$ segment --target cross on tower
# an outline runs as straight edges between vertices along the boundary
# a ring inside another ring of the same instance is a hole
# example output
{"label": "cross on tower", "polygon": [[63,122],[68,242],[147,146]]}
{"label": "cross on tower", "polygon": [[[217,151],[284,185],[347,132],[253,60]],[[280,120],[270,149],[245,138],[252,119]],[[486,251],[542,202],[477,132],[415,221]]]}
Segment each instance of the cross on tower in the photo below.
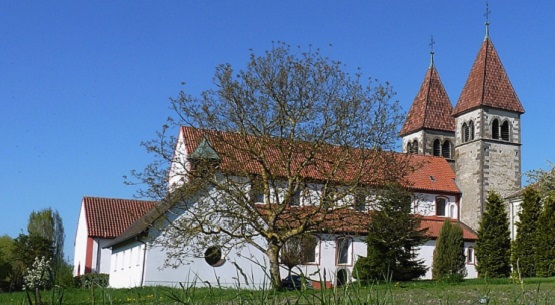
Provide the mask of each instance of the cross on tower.
{"label": "cross on tower", "polygon": [[489,9],[489,4],[486,0],[486,10],[484,16],[486,17],[486,21],[485,26],[486,24],[486,39],[489,38],[489,16],[491,12]]}
{"label": "cross on tower", "polygon": [[434,64],[434,46],[435,42],[433,38],[433,35],[431,35],[431,39],[429,44],[430,48],[430,52],[431,58],[430,66],[433,66]]}
{"label": "cross on tower", "polygon": [[489,24],[489,15],[491,12],[489,9],[489,4],[486,0],[486,10],[484,14],[484,15],[486,18],[486,24]]}

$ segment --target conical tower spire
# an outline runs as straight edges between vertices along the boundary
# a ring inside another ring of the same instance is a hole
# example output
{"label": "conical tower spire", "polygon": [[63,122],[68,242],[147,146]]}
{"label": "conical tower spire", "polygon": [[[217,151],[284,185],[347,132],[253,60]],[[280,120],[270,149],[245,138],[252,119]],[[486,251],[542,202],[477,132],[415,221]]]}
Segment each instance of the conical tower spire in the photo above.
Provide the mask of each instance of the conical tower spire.
{"label": "conical tower spire", "polygon": [[453,113],[455,116],[479,107],[488,107],[520,113],[524,113],[524,110],[509,79],[505,70],[490,38],[488,38],[483,42]]}
{"label": "conical tower spire", "polygon": [[[427,71],[423,82],[417,95],[414,100],[408,113],[407,118],[400,132],[400,136],[404,136],[423,129],[440,131],[455,132],[455,124],[454,119],[451,115],[452,111],[452,106],[442,82],[434,64],[433,57],[434,53],[432,48],[431,55],[431,64]],[[433,46],[433,39],[430,45]]]}

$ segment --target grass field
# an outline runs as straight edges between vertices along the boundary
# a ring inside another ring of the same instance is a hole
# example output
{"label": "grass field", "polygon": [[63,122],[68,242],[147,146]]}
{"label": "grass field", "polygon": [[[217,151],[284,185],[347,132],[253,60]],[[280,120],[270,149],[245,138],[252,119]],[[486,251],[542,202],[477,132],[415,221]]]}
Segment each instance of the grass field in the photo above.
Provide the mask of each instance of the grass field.
{"label": "grass field", "polygon": [[[454,284],[429,281],[420,281],[401,283],[378,284],[364,287],[354,284],[345,288],[323,291],[311,290],[282,292],[270,291],[249,291],[245,290],[196,288],[173,289],[161,287],[151,287],[128,289],[97,288],[93,290],[81,289],[69,289],[43,292],[42,297],[46,304],[80,305],[91,304],[142,304],[146,305],[157,304],[316,304],[365,304],[369,305],[404,304],[518,304],[526,305],[535,304],[555,304],[555,278],[541,279],[525,279],[523,283],[515,283],[508,279],[484,280],[486,279],[470,280]],[[0,293],[0,304],[13,305],[29,304],[26,294],[22,292]]]}

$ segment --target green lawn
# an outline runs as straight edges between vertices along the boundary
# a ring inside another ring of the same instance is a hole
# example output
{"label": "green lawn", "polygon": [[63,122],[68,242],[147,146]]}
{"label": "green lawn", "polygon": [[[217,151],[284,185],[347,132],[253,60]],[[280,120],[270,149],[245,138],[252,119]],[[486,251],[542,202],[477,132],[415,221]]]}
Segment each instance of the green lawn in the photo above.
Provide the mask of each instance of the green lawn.
{"label": "green lawn", "polygon": [[[90,304],[232,304],[369,304],[409,304],[413,305],[424,304],[480,304],[480,300],[490,302],[487,304],[555,304],[555,278],[543,279],[525,279],[523,284],[515,283],[508,279],[486,280],[468,280],[458,284],[439,283],[432,281],[420,281],[401,283],[380,284],[363,287],[352,285],[344,289],[321,291],[314,290],[281,292],[269,291],[252,291],[229,289],[212,289],[204,288],[172,289],[161,287],[152,287],[129,289],[120,289],[98,288],[93,291],[85,289],[67,289],[63,291],[62,302],[51,302],[59,300],[59,291],[55,291],[56,295],[52,297],[52,290],[41,293],[46,304],[61,304],[65,305]],[[24,291],[14,293],[0,293],[0,304],[13,305],[29,304]]]}

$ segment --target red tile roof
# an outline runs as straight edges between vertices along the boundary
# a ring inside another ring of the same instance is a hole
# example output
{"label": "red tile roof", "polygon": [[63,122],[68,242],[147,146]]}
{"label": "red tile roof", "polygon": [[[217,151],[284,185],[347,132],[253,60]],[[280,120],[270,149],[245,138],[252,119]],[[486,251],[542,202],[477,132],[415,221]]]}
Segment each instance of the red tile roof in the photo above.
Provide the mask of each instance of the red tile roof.
{"label": "red tile roof", "polygon": [[87,225],[88,237],[115,238],[121,234],[134,222],[155,206],[156,203],[152,201],[147,201],[122,199],[91,197],[83,197],[83,206],[85,210],[85,214]]}
{"label": "red tile roof", "polygon": [[[442,226],[446,218],[442,217],[434,216],[423,216],[421,222],[421,228],[428,228],[427,236],[433,239],[437,239],[441,231]],[[463,223],[455,219],[449,219],[453,224],[457,224],[459,226],[463,229],[463,239],[468,240],[478,240],[477,233],[473,231],[470,227]]]}
{"label": "red tile roof", "polygon": [[412,163],[418,164],[423,164],[408,174],[407,179],[410,183],[410,188],[414,191],[427,191],[443,193],[450,193],[459,194],[461,193],[455,182],[456,175],[445,158],[434,156],[410,154]]}
{"label": "red tile roof", "polygon": [[[319,228],[323,232],[338,234],[347,234],[364,235],[368,234],[368,228],[371,221],[371,212],[364,212],[358,211],[348,208],[342,208],[331,210],[324,216],[319,212],[317,207],[312,207],[307,206],[303,207],[292,207],[279,217],[283,219],[283,225],[290,225],[294,227],[299,225],[299,220],[306,219],[306,215],[311,215],[310,217],[315,219],[313,225]],[[468,226],[456,219],[434,216],[420,216],[421,222],[420,229],[427,229],[426,236],[432,239],[438,239],[443,224],[446,219],[459,226],[463,229],[463,239],[468,240],[477,240],[477,234]],[[269,208],[261,204],[259,207],[262,210]]]}
{"label": "red tile roof", "polygon": [[453,113],[456,116],[464,112],[483,106],[515,112],[522,114],[524,110],[509,79],[498,55],[491,40],[486,37],[481,47]]}
{"label": "red tile roof", "polygon": [[[321,147],[319,151],[314,158],[314,164],[302,167],[301,176],[308,179],[325,180],[332,176],[335,181],[348,181],[354,173],[363,173],[362,182],[374,185],[393,177],[402,177],[401,183],[414,190],[439,192],[459,194],[460,192],[454,181],[455,175],[452,169],[444,158],[424,155],[394,153],[374,150],[346,148],[332,145],[326,145]],[[263,147],[257,153],[264,156],[266,166],[275,166],[271,170],[275,176],[287,177],[287,161],[279,147],[291,143],[281,143],[279,139],[262,139],[249,136],[245,137],[235,133],[219,132],[188,127],[182,127],[181,131],[184,137],[187,151],[190,155],[205,138],[221,158],[220,167],[222,171],[237,174],[261,174],[261,165],[258,161],[256,154],[252,152],[253,147]],[[307,143],[295,142],[293,151],[297,154],[291,158],[294,164],[289,168],[293,170],[306,159],[306,153],[311,149]],[[342,166],[331,175],[332,170],[337,163],[338,156],[342,156]],[[397,161],[398,168],[391,167],[391,160]],[[382,165],[387,163],[387,169]],[[309,148],[303,151],[304,146]]]}
{"label": "red tile roof", "polygon": [[432,65],[428,70],[421,86],[420,90],[415,98],[407,115],[407,118],[400,132],[400,137],[422,129],[430,129],[451,132],[455,132],[455,121],[453,116],[451,115],[453,107],[434,65]]}

